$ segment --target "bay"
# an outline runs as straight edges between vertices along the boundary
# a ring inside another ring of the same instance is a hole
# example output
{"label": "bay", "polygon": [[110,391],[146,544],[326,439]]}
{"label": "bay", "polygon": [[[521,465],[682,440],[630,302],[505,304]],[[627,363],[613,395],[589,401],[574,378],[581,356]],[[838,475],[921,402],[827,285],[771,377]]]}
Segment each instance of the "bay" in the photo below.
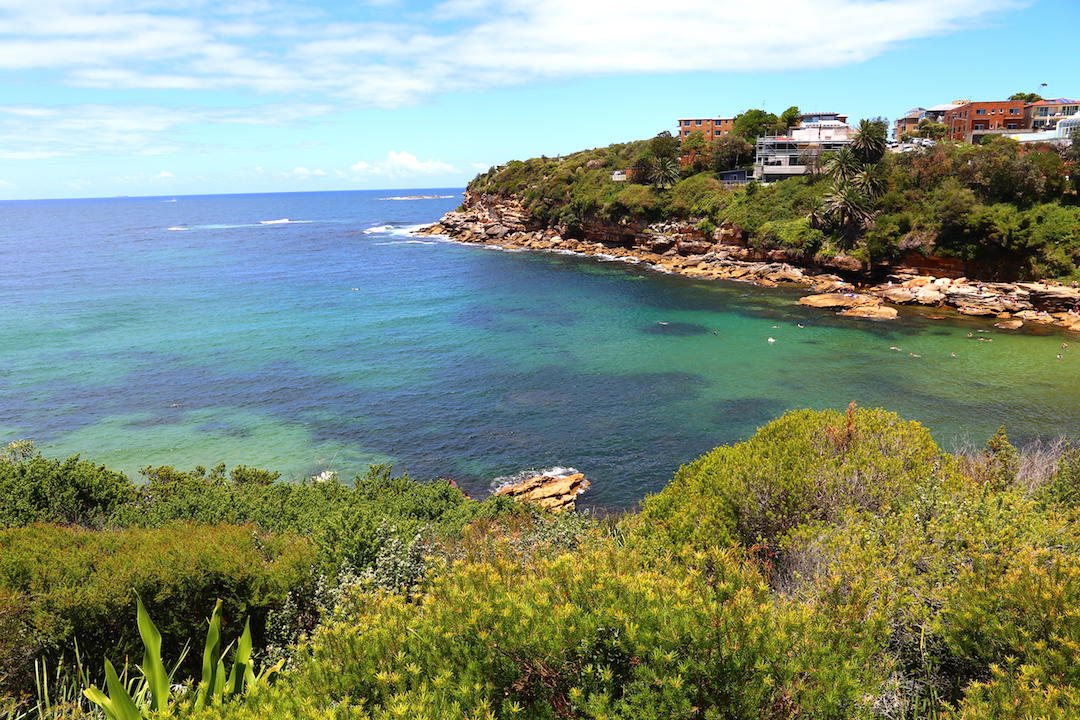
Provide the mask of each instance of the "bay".
{"label": "bay", "polygon": [[[417,190],[2,202],[0,211],[0,441],[30,437],[50,457],[76,454],[135,475],[144,465],[246,464],[279,470],[292,479],[334,468],[347,477],[374,462],[389,462],[419,478],[450,477],[477,496],[501,478],[530,469],[577,468],[593,479],[589,503],[620,509],[663,487],[677,467],[718,444],[737,441],[788,409],[879,405],[926,424],[944,447],[982,443],[1002,423],[1015,441],[1080,435],[1080,340],[1051,330],[997,331],[981,320],[934,320],[907,309],[892,323],[847,319],[795,305],[798,292],[733,283],[695,281],[621,263],[554,254],[500,251],[411,235],[410,228],[435,220],[461,201],[460,190]],[[443,196],[433,199],[387,199],[414,195]]]}

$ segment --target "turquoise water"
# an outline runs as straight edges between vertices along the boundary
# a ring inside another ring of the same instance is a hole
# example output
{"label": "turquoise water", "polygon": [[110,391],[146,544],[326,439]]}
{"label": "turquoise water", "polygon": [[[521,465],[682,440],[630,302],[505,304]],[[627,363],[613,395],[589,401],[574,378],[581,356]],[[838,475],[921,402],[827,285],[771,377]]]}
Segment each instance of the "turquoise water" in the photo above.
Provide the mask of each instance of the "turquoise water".
{"label": "turquoise water", "polygon": [[736,441],[788,408],[880,405],[927,424],[942,444],[981,443],[1001,423],[1018,439],[1080,434],[1080,338],[1047,331],[1004,333],[972,319],[934,320],[910,313],[890,324],[843,318],[795,305],[798,293],[664,275],[626,264],[551,254],[507,252],[409,236],[407,226],[433,221],[460,201],[460,195],[436,200],[388,201],[391,191],[22,202],[0,203],[0,440],[29,437],[52,457],[77,453],[134,474],[142,465],[250,464],[301,477],[332,467],[349,476],[373,462],[388,462],[419,477],[450,477],[481,495],[494,479],[529,469],[572,466],[594,480],[588,497],[598,506],[625,507],[663,486],[677,467],[718,444]]}

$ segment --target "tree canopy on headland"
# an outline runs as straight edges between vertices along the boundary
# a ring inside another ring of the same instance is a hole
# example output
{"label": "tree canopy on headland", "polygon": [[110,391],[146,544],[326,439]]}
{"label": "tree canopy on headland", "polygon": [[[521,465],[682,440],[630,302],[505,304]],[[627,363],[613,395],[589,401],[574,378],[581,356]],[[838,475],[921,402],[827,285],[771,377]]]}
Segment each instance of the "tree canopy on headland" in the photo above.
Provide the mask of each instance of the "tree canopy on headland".
{"label": "tree canopy on headland", "polygon": [[[944,142],[902,153],[884,153],[884,125],[863,121],[854,144],[874,138],[874,152],[857,159],[855,148],[808,159],[812,174],[768,184],[725,185],[716,173],[750,161],[752,148],[735,133],[708,142],[695,132],[681,143],[682,169],[678,179],[671,176],[669,163],[661,180],[654,172],[658,161],[677,156],[670,138],[658,145],[656,140],[619,144],[560,157],[513,161],[481,174],[468,185],[471,192],[518,196],[536,221],[571,230],[591,218],[610,222],[690,220],[706,231],[725,224],[739,229],[751,245],[763,248],[791,248],[810,253],[848,253],[870,264],[893,263],[910,253],[961,259],[985,268],[986,278],[1080,280],[1080,168],[1076,147],[1063,149],[1044,145],[1023,145],[1003,137],[978,145]],[[630,182],[615,182],[611,174],[630,169]]]}

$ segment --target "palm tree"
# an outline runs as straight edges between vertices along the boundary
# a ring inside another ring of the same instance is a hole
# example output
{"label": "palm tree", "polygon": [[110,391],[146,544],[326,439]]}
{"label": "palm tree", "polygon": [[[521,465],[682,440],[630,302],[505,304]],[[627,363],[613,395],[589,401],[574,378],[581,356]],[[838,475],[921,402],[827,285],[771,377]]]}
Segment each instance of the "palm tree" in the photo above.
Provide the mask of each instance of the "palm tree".
{"label": "palm tree", "polygon": [[858,157],[847,146],[826,155],[823,168],[836,184],[850,182],[862,169],[862,164]]}
{"label": "palm tree", "polygon": [[880,120],[872,120],[862,119],[850,143],[851,150],[862,163],[874,164],[880,161],[885,153],[887,145],[887,128],[884,122]]}
{"label": "palm tree", "polygon": [[880,166],[873,166],[867,165],[850,180],[853,187],[860,191],[867,199],[872,200],[879,198],[887,191],[887,181],[880,169]]}
{"label": "palm tree", "polygon": [[670,157],[660,157],[655,160],[652,165],[650,177],[654,185],[663,188],[670,188],[680,180],[681,173],[678,161]]}
{"label": "palm tree", "polygon": [[858,187],[849,182],[838,182],[824,196],[820,210],[820,214],[826,223],[843,237],[850,246],[864,228],[868,226],[873,218],[873,212],[869,200]]}

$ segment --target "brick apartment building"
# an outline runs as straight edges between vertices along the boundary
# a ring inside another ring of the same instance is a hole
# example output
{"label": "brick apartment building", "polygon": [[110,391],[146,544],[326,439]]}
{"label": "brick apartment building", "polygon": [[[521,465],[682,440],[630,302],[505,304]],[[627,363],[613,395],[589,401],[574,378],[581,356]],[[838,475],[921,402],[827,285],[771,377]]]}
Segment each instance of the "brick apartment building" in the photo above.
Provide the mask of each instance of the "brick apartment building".
{"label": "brick apartment building", "polygon": [[946,112],[943,119],[947,129],[947,139],[964,142],[978,142],[980,138],[989,135],[1000,135],[1030,128],[1029,121],[1025,115],[1025,103],[1021,101],[1007,101],[991,101],[969,102],[958,106]]}
{"label": "brick apartment building", "polygon": [[734,118],[685,119],[678,120],[678,137],[686,139],[692,132],[701,131],[706,141],[710,141],[731,131]]}

